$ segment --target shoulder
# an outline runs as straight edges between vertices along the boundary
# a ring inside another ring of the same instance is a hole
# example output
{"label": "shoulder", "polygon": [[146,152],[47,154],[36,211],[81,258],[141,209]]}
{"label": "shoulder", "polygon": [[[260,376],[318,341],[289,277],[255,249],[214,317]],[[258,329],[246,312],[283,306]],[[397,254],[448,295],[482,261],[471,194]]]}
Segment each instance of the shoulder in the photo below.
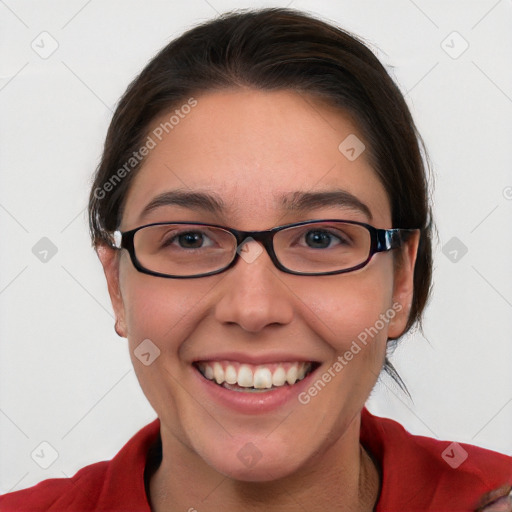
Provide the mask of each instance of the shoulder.
{"label": "shoulder", "polygon": [[[372,415],[364,408],[361,423],[361,442],[370,450],[381,466],[383,476],[381,501],[398,506],[397,495],[400,494],[400,503],[404,508],[396,510],[475,510],[483,495],[506,484],[512,484],[512,457],[493,451],[465,443],[440,440],[412,434],[396,421]],[[404,487],[408,490],[406,494],[398,491]]]}
{"label": "shoulder", "polygon": [[25,489],[0,496],[0,512],[22,512],[80,510],[93,510],[98,500],[98,495],[108,467],[109,462],[99,462],[82,468],[71,478],[54,478],[43,481],[31,487]]}
{"label": "shoulder", "polygon": [[0,512],[81,512],[98,510],[144,512],[150,512],[145,490],[144,473],[149,450],[159,440],[160,424],[158,418],[138,432],[128,441],[112,460],[94,463],[81,469],[72,478],[58,478],[46,480],[32,487],[0,496]]}

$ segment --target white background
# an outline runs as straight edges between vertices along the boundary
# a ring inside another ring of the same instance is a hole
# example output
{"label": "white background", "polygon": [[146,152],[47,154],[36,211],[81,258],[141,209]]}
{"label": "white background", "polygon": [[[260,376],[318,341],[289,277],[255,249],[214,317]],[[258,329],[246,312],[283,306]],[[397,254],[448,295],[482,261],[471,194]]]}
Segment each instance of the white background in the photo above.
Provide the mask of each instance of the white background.
{"label": "white background", "polygon": [[[184,30],[223,11],[239,7],[287,6],[311,11],[365,38],[397,80],[429,149],[435,172],[434,209],[440,237],[435,249],[435,287],[431,303],[426,312],[424,336],[417,331],[406,337],[392,359],[414,398],[409,401],[388,378],[381,379],[368,404],[371,412],[396,419],[412,432],[442,439],[458,440],[512,454],[512,149],[512,2],[505,0],[442,0],[241,2],[228,0],[146,1],[106,0],[29,1],[7,0],[0,2],[1,67],[0,72],[0,234],[0,493],[23,488],[47,478],[71,475],[88,463],[111,458],[137,430],[155,417],[136,381],[125,342],[114,333],[114,321],[100,265],[89,243],[85,211],[91,176],[98,162],[113,108],[130,81],[159,49]],[[54,447],[59,457],[48,469],[39,468],[30,455],[44,440]],[[31,251],[42,237],[49,237],[58,252],[44,264]],[[455,236],[469,249],[453,263],[441,250]],[[30,44],[51,48],[51,40],[44,30],[59,44],[55,53],[43,60]],[[466,40],[470,47],[456,59],[452,57],[464,48]]]}

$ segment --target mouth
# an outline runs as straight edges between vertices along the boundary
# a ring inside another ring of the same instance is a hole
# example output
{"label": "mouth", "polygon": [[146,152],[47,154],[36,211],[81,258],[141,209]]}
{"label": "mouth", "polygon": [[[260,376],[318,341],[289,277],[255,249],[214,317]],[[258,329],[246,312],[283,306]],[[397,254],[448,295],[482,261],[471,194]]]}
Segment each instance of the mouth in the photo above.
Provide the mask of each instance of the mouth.
{"label": "mouth", "polygon": [[264,393],[286,387],[291,387],[305,378],[320,366],[319,362],[310,361],[280,362],[256,365],[225,360],[223,361],[197,361],[193,365],[205,379],[231,391],[247,393]]}

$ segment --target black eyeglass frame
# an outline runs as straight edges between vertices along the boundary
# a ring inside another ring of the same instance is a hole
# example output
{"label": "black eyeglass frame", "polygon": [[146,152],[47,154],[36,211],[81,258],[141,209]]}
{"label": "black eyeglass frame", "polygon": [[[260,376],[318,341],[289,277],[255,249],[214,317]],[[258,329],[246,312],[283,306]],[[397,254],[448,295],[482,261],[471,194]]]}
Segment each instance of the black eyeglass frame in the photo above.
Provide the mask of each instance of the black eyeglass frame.
{"label": "black eyeglass frame", "polygon": [[[403,242],[414,232],[419,232],[421,229],[406,229],[402,228],[380,229],[368,224],[356,221],[350,221],[339,219],[323,219],[321,220],[312,220],[283,225],[262,231],[243,231],[219,225],[199,222],[163,222],[148,224],[123,232],[116,230],[113,234],[114,242],[111,247],[119,250],[126,249],[135,268],[141,273],[164,278],[187,279],[210,276],[224,272],[235,265],[240,256],[240,252],[236,250],[232,261],[221,269],[206,273],[189,276],[178,276],[152,271],[142,266],[136,257],[134,243],[134,236],[140,230],[148,227],[162,225],[193,225],[220,228],[234,235],[237,241],[237,249],[248,237],[262,243],[276,268],[286,273],[305,276],[335,275],[354,271],[364,267],[369,263],[374,254],[387,251],[401,247]],[[308,224],[317,224],[327,222],[339,222],[361,226],[369,230],[371,242],[369,254],[366,260],[356,266],[340,270],[315,273],[307,273],[290,270],[280,263],[274,251],[273,240],[276,233],[285,229]]]}

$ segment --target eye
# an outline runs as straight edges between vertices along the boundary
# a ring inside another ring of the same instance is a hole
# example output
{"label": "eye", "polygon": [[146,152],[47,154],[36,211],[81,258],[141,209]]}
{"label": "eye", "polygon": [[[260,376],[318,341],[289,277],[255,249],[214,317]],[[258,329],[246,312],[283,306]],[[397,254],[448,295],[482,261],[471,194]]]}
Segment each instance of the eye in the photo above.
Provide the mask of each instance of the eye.
{"label": "eye", "polygon": [[[166,248],[176,244],[179,248],[186,249],[199,249],[204,247],[208,247],[212,245],[210,238],[202,231],[184,231],[176,233],[176,229],[170,233],[166,235],[162,241],[161,248]],[[203,245],[207,240],[211,242],[207,245]]]}
{"label": "eye", "polygon": [[314,248],[328,248],[331,246],[331,242],[335,243],[336,239],[340,244],[345,245],[350,245],[349,238],[342,232],[337,230],[335,235],[331,230],[319,229],[315,229],[313,230],[309,230],[305,235],[306,242],[309,247]]}

